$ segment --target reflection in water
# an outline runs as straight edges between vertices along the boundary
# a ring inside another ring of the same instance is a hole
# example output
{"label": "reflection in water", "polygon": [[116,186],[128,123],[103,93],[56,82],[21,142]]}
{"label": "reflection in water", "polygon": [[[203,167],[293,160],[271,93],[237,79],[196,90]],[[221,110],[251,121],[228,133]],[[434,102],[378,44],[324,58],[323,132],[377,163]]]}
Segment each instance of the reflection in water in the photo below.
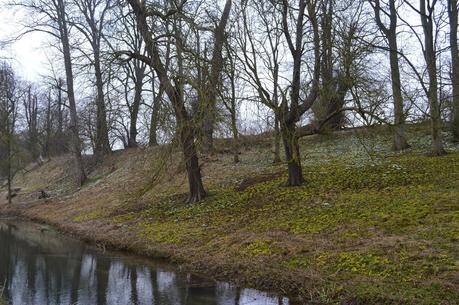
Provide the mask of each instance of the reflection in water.
{"label": "reflection in water", "polygon": [[5,297],[13,305],[129,305],[285,305],[289,304],[288,299],[250,289],[239,289],[227,283],[210,283],[191,275],[176,273],[171,266],[137,258],[113,253],[104,253],[77,241],[62,236],[34,224],[5,220],[0,220],[0,283],[5,283]]}

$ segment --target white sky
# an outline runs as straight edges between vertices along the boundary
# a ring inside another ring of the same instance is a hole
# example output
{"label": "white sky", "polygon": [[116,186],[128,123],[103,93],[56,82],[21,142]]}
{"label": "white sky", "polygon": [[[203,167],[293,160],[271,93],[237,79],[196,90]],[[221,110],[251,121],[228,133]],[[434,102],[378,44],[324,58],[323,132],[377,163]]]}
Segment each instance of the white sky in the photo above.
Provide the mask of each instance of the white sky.
{"label": "white sky", "polygon": [[[20,76],[26,80],[34,81],[39,79],[41,75],[46,74],[47,70],[48,62],[46,54],[46,42],[47,38],[45,34],[39,33],[29,33],[20,40],[14,42],[0,51],[0,56],[14,59],[12,62],[16,69],[16,71]],[[9,0],[0,0],[0,41],[5,41],[16,37],[21,32],[22,28],[19,23],[21,20],[21,12],[6,6]]]}

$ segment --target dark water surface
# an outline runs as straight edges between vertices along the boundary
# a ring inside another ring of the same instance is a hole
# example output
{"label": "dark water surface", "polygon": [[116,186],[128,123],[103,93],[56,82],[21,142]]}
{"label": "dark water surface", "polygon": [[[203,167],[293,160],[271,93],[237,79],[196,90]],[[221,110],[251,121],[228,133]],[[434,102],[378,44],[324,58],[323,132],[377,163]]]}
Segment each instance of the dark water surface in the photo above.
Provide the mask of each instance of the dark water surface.
{"label": "dark water surface", "polygon": [[152,305],[288,305],[289,299],[251,289],[240,289],[223,282],[215,282],[199,278],[193,275],[178,272],[174,266],[137,257],[114,252],[104,252],[76,240],[64,236],[47,227],[11,219],[0,219],[0,286],[4,285],[3,298],[7,299],[7,304],[18,305],[71,305],[90,305],[95,304],[118,305]]}

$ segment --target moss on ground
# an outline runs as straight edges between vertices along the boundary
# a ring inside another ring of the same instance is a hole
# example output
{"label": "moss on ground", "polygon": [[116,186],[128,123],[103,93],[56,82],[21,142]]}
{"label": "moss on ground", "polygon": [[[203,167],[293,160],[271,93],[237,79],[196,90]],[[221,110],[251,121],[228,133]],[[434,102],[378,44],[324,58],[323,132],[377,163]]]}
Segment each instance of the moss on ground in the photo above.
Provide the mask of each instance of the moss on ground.
{"label": "moss on ground", "polygon": [[[124,170],[122,182],[116,171],[108,176],[99,178],[98,183],[83,189],[61,214],[54,211],[58,203],[28,211],[29,215],[61,224],[66,216],[77,229],[87,233],[104,228],[116,238],[127,233],[126,244],[134,239],[140,248],[160,248],[179,260],[196,266],[213,267],[213,273],[233,276],[252,286],[275,289],[299,295],[305,301],[313,301],[325,304],[338,304],[346,300],[366,304],[459,304],[459,150],[457,146],[448,146],[450,153],[443,157],[430,157],[425,154],[428,148],[428,136],[422,126],[408,129],[413,149],[403,153],[390,152],[390,137],[388,133],[364,131],[310,137],[302,141],[305,185],[293,188],[283,187],[285,168],[281,165],[272,165],[266,152],[265,139],[259,139],[255,148],[248,146],[241,156],[242,163],[236,166],[231,163],[231,155],[220,155],[204,166],[204,177],[210,196],[198,204],[188,205],[183,203],[186,180],[176,177],[147,189],[131,169]],[[236,192],[241,179],[260,176],[265,178],[252,181],[261,181]],[[92,202],[82,205],[89,198],[97,198]],[[125,185],[130,186],[129,192],[123,192]]]}

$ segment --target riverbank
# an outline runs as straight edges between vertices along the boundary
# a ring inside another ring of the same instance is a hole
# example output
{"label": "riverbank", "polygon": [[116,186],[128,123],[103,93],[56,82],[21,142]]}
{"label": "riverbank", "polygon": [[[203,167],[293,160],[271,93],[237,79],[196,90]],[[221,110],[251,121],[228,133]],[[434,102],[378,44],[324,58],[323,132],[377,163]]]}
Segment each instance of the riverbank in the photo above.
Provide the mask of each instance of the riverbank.
{"label": "riverbank", "polygon": [[[0,213],[13,214],[53,225],[64,231],[104,247],[113,247],[151,256],[164,257],[181,264],[187,269],[206,273],[218,279],[231,280],[242,285],[297,296],[304,302],[326,304],[458,304],[459,296],[459,151],[458,146],[448,146],[450,154],[440,158],[425,156],[429,143],[428,130],[414,126],[408,131],[413,149],[401,154],[390,152],[390,133],[379,130],[361,130],[304,138],[301,143],[307,183],[295,189],[280,186],[285,179],[284,166],[271,164],[270,138],[246,138],[242,151],[240,164],[234,164],[223,143],[220,152],[213,156],[204,156],[203,175],[210,196],[198,204],[185,206],[186,182],[179,154],[167,146],[143,151],[139,149],[115,153],[103,164],[92,168],[89,182],[82,189],[74,190],[69,173],[70,159],[63,156],[31,169],[17,180],[16,185],[22,188],[12,206],[1,205]],[[52,196],[48,199],[36,199],[43,188]]]}

